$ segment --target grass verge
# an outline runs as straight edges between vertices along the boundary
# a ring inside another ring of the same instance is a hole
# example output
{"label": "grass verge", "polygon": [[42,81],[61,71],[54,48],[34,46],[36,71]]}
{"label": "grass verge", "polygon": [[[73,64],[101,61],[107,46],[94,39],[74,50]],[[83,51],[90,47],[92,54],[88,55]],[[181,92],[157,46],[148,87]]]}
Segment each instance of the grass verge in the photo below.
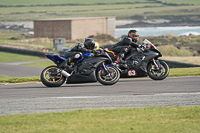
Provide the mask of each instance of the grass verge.
{"label": "grass verge", "polygon": [[177,57],[179,56],[164,56],[159,59],[165,60],[178,62],[187,63],[191,64],[200,65],[200,56],[184,56],[186,57],[181,56]]}
{"label": "grass verge", "polygon": [[[58,18],[75,17],[92,17],[97,16],[95,17],[110,16],[115,16],[118,18],[124,18],[131,19],[135,16],[148,17],[154,16],[159,17],[165,17],[165,15],[171,16],[175,14],[177,16],[188,15],[192,15],[196,14],[198,18],[199,13],[198,10],[200,2],[196,0],[188,1],[173,1],[169,0],[161,1],[153,1],[143,0],[139,2],[146,2],[144,3],[127,3],[130,2],[138,2],[138,0],[110,0],[97,0],[93,1],[89,0],[81,1],[80,0],[76,1],[63,1],[65,0],[56,1],[50,0],[52,1],[31,1],[23,0],[17,1],[10,0],[10,2],[6,1],[0,2],[2,6],[3,5],[21,5],[20,7],[1,7],[0,10],[1,14],[0,20],[5,21],[5,20],[16,21],[22,21],[40,19]],[[68,4],[74,4],[73,6],[69,5],[64,6],[60,4]],[[93,5],[86,5],[86,3],[93,3]],[[118,4],[118,2],[123,2],[125,3]],[[104,3],[113,3],[111,4],[106,4]],[[44,4],[45,4],[50,6],[44,6]],[[58,4],[60,5],[51,5],[53,4]],[[197,17],[193,17],[194,20]],[[22,5],[27,5],[23,7]],[[105,4],[98,4],[103,3]]]}
{"label": "grass verge", "polygon": [[189,68],[171,68],[169,73],[169,77],[184,76],[199,76],[200,74],[200,67],[193,67]]}
{"label": "grass verge", "polygon": [[34,60],[41,59],[41,57],[26,55],[19,54],[4,52],[0,51],[0,55],[1,59],[0,57],[0,62],[11,62],[15,61],[13,62],[17,61],[21,61]]}
{"label": "grass verge", "polygon": [[48,66],[55,65],[55,63],[53,61],[49,60],[45,61],[42,61],[30,63],[21,64],[23,65],[32,66],[39,67],[43,67],[44,68]]}
{"label": "grass verge", "polygon": [[18,83],[25,82],[36,81],[40,81],[40,77],[39,76],[27,77],[11,77],[0,75],[0,83]]}
{"label": "grass verge", "polygon": [[90,133],[123,132],[127,133],[132,132],[142,132],[159,133],[157,132],[168,133],[177,132],[186,133],[190,132],[194,133],[198,133],[200,130],[200,112],[200,106],[195,106],[193,107],[161,107],[139,108],[111,109],[103,110],[80,110],[67,112],[57,113],[33,114],[14,115],[4,116],[0,116],[0,131],[10,133],[8,132],[22,133],[29,132],[46,133],[77,132],[85,133],[92,132]]}

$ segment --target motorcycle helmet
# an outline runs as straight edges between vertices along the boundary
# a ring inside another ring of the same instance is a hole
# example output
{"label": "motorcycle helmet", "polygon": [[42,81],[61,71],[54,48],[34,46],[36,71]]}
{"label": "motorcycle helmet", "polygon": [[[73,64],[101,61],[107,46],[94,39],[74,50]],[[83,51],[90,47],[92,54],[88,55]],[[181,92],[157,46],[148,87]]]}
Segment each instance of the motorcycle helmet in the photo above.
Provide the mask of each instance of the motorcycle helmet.
{"label": "motorcycle helmet", "polygon": [[139,35],[138,31],[134,30],[130,30],[128,33],[128,37],[129,35],[130,39],[131,37],[133,42],[137,42],[137,37],[139,37]]}
{"label": "motorcycle helmet", "polygon": [[95,41],[94,40],[90,38],[86,38],[83,44],[84,44],[84,46],[88,49],[89,49],[93,50],[95,46]]}

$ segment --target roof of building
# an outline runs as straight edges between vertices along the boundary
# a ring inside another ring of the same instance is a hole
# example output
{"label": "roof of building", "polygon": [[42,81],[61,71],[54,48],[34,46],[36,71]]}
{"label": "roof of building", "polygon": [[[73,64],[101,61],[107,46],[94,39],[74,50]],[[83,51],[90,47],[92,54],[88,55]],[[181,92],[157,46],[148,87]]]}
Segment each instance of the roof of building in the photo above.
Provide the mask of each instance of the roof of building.
{"label": "roof of building", "polygon": [[[74,18],[54,18],[54,19],[38,19],[38,20],[34,20],[34,21],[66,21],[66,20],[84,20],[84,19],[87,19],[88,20],[88,19],[102,19],[102,18],[108,18],[108,17],[74,17]],[[110,17],[109,18],[110,18]]]}

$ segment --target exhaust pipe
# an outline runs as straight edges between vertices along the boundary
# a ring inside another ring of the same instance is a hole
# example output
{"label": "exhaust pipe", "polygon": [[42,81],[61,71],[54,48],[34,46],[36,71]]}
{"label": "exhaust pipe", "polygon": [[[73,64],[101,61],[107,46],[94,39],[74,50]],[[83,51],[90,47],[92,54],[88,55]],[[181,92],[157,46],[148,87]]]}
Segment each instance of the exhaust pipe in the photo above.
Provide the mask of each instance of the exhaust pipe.
{"label": "exhaust pipe", "polygon": [[61,70],[61,74],[67,78],[70,76],[72,75],[67,72],[63,70]]}

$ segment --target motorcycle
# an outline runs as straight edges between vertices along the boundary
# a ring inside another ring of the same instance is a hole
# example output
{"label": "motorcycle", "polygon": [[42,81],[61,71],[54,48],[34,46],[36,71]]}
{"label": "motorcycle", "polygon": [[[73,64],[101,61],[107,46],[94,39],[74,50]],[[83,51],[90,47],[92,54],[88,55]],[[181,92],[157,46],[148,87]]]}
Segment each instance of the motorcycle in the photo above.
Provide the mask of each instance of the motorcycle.
{"label": "motorcycle", "polygon": [[46,67],[41,73],[40,77],[43,84],[48,87],[58,87],[60,86],[66,81],[67,84],[78,83],[88,83],[95,82],[99,81],[101,84],[106,85],[112,85],[118,82],[120,75],[119,71],[113,64],[112,60],[109,55],[105,52],[102,51],[101,53],[94,55],[93,55],[89,53],[84,53],[81,59],[74,60],[71,64],[71,65],[66,68],[59,67],[62,62],[66,60],[66,58],[56,55],[46,55],[47,58],[53,61],[56,65]]}
{"label": "motorcycle", "polygon": [[119,67],[121,72],[121,78],[138,77],[144,77],[149,76],[151,79],[156,80],[162,80],[166,78],[168,76],[169,72],[169,68],[166,62],[163,61],[158,59],[159,57],[163,57],[162,56],[161,52],[157,49],[155,45],[150,42],[149,40],[145,39],[143,42],[143,43],[140,48],[129,47],[130,49],[126,56],[125,57],[124,56],[126,64],[121,64],[117,63],[117,67]]}

